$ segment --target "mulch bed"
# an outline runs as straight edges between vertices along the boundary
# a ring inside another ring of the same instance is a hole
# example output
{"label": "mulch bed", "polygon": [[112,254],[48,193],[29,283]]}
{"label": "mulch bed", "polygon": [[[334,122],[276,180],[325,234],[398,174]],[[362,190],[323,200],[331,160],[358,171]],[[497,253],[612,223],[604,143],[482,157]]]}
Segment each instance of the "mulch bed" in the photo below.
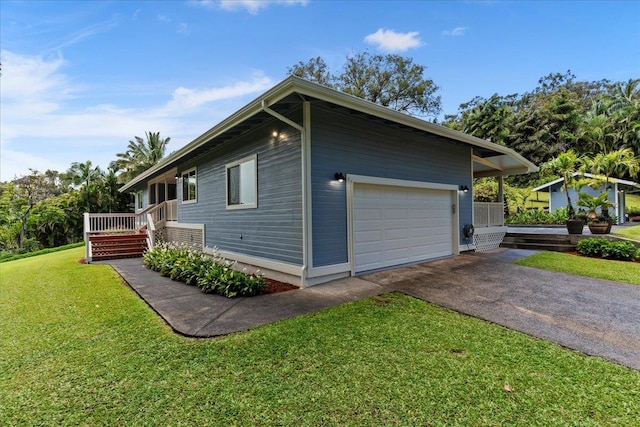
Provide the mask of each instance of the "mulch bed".
{"label": "mulch bed", "polygon": [[290,284],[267,278],[264,279],[267,281],[267,285],[262,293],[265,294],[279,293],[282,292],[299,289],[297,286]]}
{"label": "mulch bed", "polygon": [[[278,281],[273,279],[265,278],[267,282],[267,286],[265,288],[262,292],[264,294],[270,294],[284,292],[299,289],[299,287],[288,283]],[[86,258],[78,259],[78,263],[82,264],[86,264]]]}

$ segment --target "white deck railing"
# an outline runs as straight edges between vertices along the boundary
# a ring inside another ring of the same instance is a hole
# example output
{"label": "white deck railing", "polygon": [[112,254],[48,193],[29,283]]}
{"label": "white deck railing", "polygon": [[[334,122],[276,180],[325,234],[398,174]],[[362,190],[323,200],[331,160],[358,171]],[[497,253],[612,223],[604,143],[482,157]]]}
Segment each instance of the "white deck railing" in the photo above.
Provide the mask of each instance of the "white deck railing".
{"label": "white deck railing", "polygon": [[487,227],[504,226],[504,207],[503,203],[497,202],[474,202],[474,227],[477,228]]}
{"label": "white deck railing", "polygon": [[[165,221],[177,221],[178,217],[177,208],[177,200],[173,200],[163,202],[157,205],[151,205],[141,212],[135,213],[84,213],[84,238],[86,246],[86,258],[87,262],[91,262],[91,246],[89,242],[90,236],[97,234],[138,233],[146,226],[150,225],[153,230],[147,229],[148,235],[154,231],[158,227],[163,225]],[[154,236],[150,236],[150,247],[154,245]]]}

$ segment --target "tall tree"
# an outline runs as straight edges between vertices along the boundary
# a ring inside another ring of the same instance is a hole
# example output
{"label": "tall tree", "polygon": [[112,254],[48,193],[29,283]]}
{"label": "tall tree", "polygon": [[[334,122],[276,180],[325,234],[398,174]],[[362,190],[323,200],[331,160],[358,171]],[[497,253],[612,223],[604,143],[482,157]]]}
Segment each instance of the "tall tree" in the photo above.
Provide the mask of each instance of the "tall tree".
{"label": "tall tree", "polygon": [[563,188],[567,198],[568,216],[572,220],[576,218],[575,210],[574,210],[569,192],[573,182],[573,174],[577,171],[581,164],[581,160],[573,150],[568,150],[568,151],[561,153],[556,157],[548,161],[542,165],[541,169],[546,172],[549,171],[559,175],[564,179]]}
{"label": "tall tree", "polygon": [[93,166],[91,161],[87,160],[85,163],[77,162],[73,162],[68,170],[66,174],[69,180],[75,185],[80,187],[85,199],[86,212],[91,212],[91,196],[95,189],[93,184],[94,184],[102,180],[103,174],[98,166]]}
{"label": "tall tree", "polygon": [[160,132],[145,132],[146,142],[143,138],[136,136],[129,143],[126,152],[116,154],[117,159],[113,165],[119,170],[124,170],[120,175],[121,182],[126,182],[159,162],[164,156],[166,148],[170,141],[170,137],[164,138],[160,138]]}
{"label": "tall tree", "polygon": [[424,77],[426,66],[414,64],[413,59],[392,54],[384,55],[373,55],[367,52],[363,52],[347,57],[341,73],[332,75],[323,59],[319,57],[313,58],[306,63],[300,62],[287,70],[289,74],[296,75],[395,110],[415,115],[426,116],[435,118],[441,111],[441,97],[436,93],[439,89],[432,80]]}

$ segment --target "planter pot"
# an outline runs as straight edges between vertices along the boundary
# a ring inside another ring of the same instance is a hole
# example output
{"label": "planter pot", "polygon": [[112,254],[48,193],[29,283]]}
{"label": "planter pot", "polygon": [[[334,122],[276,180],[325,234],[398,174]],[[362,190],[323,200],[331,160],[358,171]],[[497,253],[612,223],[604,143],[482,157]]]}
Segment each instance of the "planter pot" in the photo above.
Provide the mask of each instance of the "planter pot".
{"label": "planter pot", "polygon": [[611,224],[609,223],[594,223],[588,225],[589,229],[591,232],[591,234],[609,234],[611,228]]}
{"label": "planter pot", "polygon": [[576,220],[568,220],[566,224],[567,230],[569,234],[582,234],[585,223],[583,220],[578,219]]}

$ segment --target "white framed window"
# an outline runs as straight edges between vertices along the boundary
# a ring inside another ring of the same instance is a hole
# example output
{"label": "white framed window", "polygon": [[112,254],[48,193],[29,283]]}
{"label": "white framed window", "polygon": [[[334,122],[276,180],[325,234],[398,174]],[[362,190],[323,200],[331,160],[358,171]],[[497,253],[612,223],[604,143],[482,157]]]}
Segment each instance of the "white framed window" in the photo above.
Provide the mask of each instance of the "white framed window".
{"label": "white framed window", "polygon": [[182,189],[182,203],[193,203],[197,202],[197,172],[196,168],[187,170],[181,173]]}
{"label": "white framed window", "polygon": [[144,206],[143,195],[143,191],[139,190],[141,191],[136,192],[136,209],[138,210],[142,210]]}
{"label": "white framed window", "polygon": [[242,209],[257,208],[257,155],[251,156],[226,165],[226,190],[227,209]]}

